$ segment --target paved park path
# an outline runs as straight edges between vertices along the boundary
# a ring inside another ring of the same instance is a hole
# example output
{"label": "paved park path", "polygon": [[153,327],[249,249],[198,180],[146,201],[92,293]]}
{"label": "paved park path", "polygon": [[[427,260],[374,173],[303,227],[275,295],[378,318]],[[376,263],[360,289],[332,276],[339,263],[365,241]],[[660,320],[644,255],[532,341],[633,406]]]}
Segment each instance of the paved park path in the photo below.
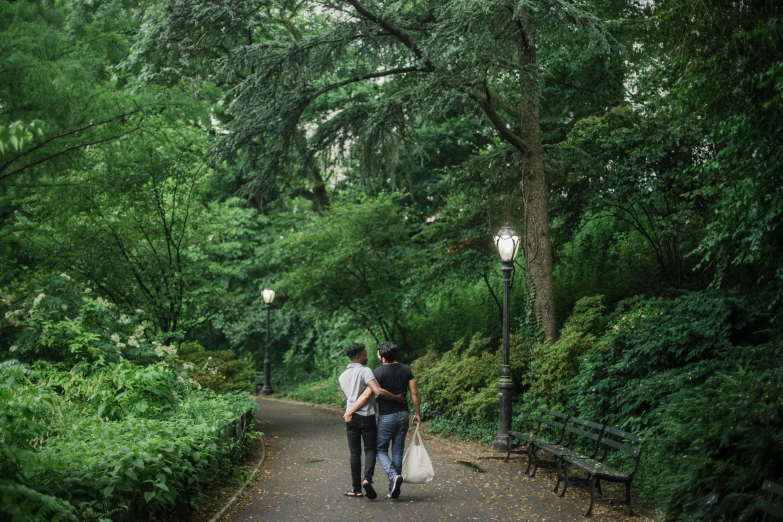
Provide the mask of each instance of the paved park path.
{"label": "paved park path", "polygon": [[[425,521],[583,521],[589,495],[579,487],[570,488],[566,498],[559,498],[550,490],[554,485],[554,475],[541,469],[534,480],[524,474],[525,462],[522,458],[505,463],[500,460],[476,460],[424,434],[423,438],[437,476],[427,485],[403,484],[401,498],[392,500],[386,498],[386,479],[380,465],[376,464],[375,481],[379,495],[377,500],[344,497],[343,493],[350,488],[347,441],[342,417],[337,412],[259,398],[258,426],[265,434],[267,457],[259,477],[224,519],[231,522],[252,522],[303,521],[318,522]],[[598,505],[591,520],[598,522],[631,520],[645,522],[645,517],[628,517],[625,507]]]}

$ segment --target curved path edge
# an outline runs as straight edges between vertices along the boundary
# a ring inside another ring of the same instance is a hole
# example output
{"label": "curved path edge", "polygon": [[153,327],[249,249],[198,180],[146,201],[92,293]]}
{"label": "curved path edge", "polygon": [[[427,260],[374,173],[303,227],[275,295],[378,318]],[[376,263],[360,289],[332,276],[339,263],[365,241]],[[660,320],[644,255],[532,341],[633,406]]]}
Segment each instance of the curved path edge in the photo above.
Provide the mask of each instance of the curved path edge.
{"label": "curved path edge", "polygon": [[253,481],[254,481],[266,459],[266,441],[263,435],[261,435],[260,440],[262,447],[262,454],[258,462],[244,483],[227,502],[208,522],[218,522],[238,500]]}

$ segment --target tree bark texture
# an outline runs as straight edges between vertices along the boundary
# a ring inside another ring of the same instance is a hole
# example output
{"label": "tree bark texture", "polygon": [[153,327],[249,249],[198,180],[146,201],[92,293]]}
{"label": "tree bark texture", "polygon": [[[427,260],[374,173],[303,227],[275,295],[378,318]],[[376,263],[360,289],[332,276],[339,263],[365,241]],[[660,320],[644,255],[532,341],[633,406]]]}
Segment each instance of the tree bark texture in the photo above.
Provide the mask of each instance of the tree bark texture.
{"label": "tree bark texture", "polygon": [[523,244],[527,274],[526,280],[530,291],[534,296],[534,304],[535,312],[547,342],[557,341],[557,326],[556,322],[552,259],[548,218],[547,195],[539,112],[535,35],[531,16],[522,22],[520,31],[519,50],[520,73],[519,78],[521,96],[520,127],[522,139],[527,143],[527,151],[523,153],[522,172],[522,189],[525,218],[523,236]]}

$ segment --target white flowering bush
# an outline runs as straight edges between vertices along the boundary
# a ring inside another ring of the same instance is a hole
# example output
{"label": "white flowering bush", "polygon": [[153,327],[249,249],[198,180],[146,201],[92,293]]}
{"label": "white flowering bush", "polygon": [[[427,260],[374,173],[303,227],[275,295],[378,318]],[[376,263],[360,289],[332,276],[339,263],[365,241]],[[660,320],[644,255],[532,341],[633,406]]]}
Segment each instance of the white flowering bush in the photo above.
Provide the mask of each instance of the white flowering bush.
{"label": "white flowering bush", "polygon": [[154,417],[169,411],[194,389],[198,388],[195,382],[186,378],[165,361],[143,366],[125,361],[98,367],[80,363],[67,372],[57,372],[50,363],[42,362],[36,363],[33,367],[46,376],[46,384],[67,391],[69,397],[100,417],[111,420],[143,416]]}
{"label": "white flowering bush", "polygon": [[208,388],[220,393],[243,391],[250,391],[254,385],[255,375],[252,361],[236,357],[236,353],[230,350],[206,351],[200,344],[193,342],[181,344],[177,353],[177,359],[181,361],[183,368],[193,380],[201,387]]}
{"label": "white flowering bush", "polygon": [[125,360],[146,364],[166,362],[175,357],[177,348],[164,342],[150,327],[151,323],[145,320],[143,310],[122,311],[106,297],[98,295],[90,288],[75,283],[67,274],[63,273],[46,281],[47,291],[28,292],[26,298],[19,292],[12,292],[8,289],[0,289],[0,359],[16,359],[29,362],[42,359],[75,363],[83,362],[94,363],[119,362]]}

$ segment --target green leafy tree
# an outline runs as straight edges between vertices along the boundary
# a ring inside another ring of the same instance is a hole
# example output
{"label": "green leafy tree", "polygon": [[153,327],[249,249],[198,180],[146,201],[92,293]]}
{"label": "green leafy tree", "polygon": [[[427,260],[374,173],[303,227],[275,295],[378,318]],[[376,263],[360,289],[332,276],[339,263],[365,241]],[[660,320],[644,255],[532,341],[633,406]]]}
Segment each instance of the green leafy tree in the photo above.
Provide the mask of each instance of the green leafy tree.
{"label": "green leafy tree", "polygon": [[120,2],[106,2],[101,9],[95,10],[78,3],[66,2],[51,6],[29,1],[12,2],[3,1],[0,5],[0,100],[3,108],[0,118],[0,180],[3,184],[22,173],[28,178],[49,164],[53,171],[65,169],[86,149],[136,133],[146,126],[145,118],[153,111],[159,111],[168,105],[160,91],[156,99],[148,95],[151,91],[132,93],[117,89],[117,76],[113,69],[129,51],[130,39],[136,28],[135,10],[124,7]]}
{"label": "green leafy tree", "polygon": [[[483,114],[493,131],[494,146],[506,150],[522,181],[526,270],[535,293],[536,310],[548,339],[556,338],[548,216],[540,122],[537,50],[540,41],[547,45],[571,23],[580,28],[579,35],[568,43],[587,43],[583,56],[607,49],[605,30],[593,14],[570,3],[454,2],[419,4],[364,3],[357,0],[302,6],[312,11],[310,30],[302,38],[287,35],[266,41],[248,30],[249,42],[224,55],[221,66],[224,75],[243,75],[232,93],[228,131],[213,148],[220,159],[235,161],[239,153],[248,169],[256,171],[256,185],[273,192],[276,178],[307,123],[315,128],[310,142],[316,151],[348,150],[357,167],[365,173],[382,172],[383,179],[393,176],[394,163],[388,150],[401,147],[412,121],[443,110]],[[175,16],[166,26],[170,37],[190,52],[197,52],[201,41],[194,38],[192,26],[178,15],[186,6],[174,7]],[[338,108],[320,102],[335,95],[347,101]]]}
{"label": "green leafy tree", "polygon": [[348,309],[376,341],[393,340],[406,349],[410,349],[406,316],[417,304],[417,298],[408,287],[408,281],[421,259],[420,253],[411,245],[412,230],[406,209],[400,205],[398,196],[382,195],[375,198],[357,202],[334,203],[323,220],[316,220],[296,231],[281,242],[284,262],[289,270],[280,285],[295,302],[310,302],[330,312],[343,308]]}
{"label": "green leafy tree", "polygon": [[698,129],[677,117],[666,107],[650,107],[639,113],[626,104],[615,108],[603,115],[585,118],[574,126],[567,139],[559,147],[558,166],[565,171],[558,174],[568,179],[566,186],[570,193],[579,193],[576,208],[569,210],[584,219],[610,219],[622,222],[646,241],[658,266],[661,281],[672,287],[686,286],[692,281],[693,264],[686,264],[685,259],[703,235],[703,223],[707,208],[704,199],[695,199],[688,195],[702,185],[690,170],[696,161],[702,138]]}

